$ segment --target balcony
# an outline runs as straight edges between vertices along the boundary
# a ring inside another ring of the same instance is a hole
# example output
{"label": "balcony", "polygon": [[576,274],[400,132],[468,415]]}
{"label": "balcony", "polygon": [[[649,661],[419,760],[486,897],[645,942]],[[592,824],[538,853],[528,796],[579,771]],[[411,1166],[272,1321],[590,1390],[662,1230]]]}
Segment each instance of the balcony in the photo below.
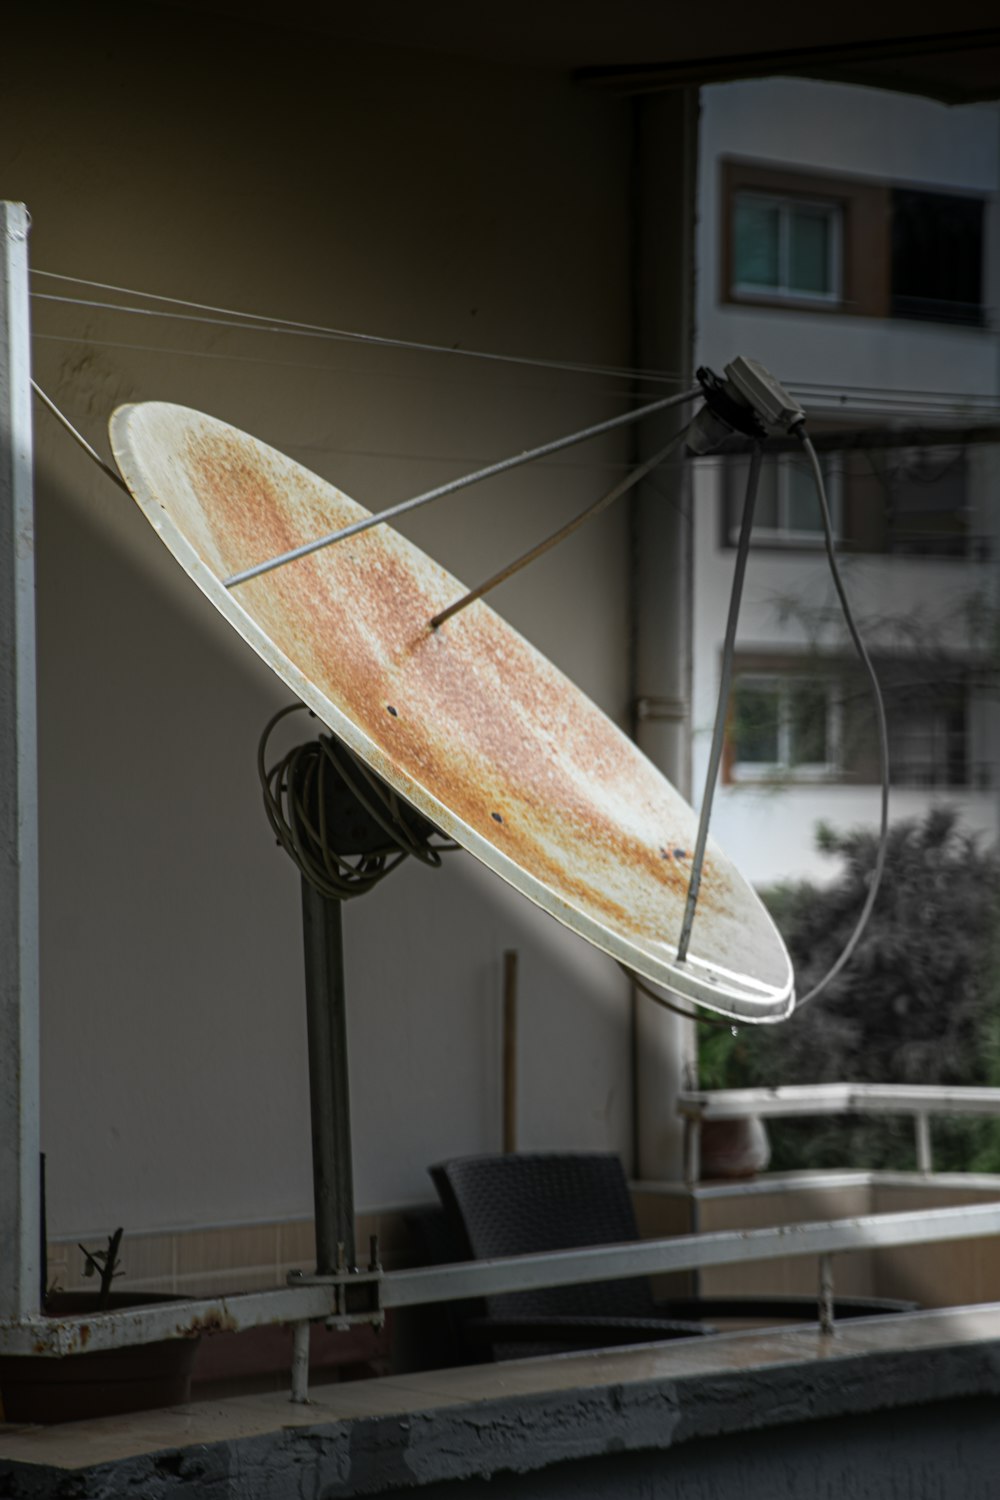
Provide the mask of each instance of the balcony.
{"label": "balcony", "polygon": [[[49,1350],[133,1343],[177,1331],[181,1315],[191,1327],[259,1328],[278,1319],[294,1323],[294,1361],[281,1390],[207,1387],[189,1405],[53,1428],[8,1426],[0,1432],[0,1475],[11,1497],[70,1482],[80,1496],[134,1493],[169,1474],[206,1487],[252,1462],[274,1494],[298,1494],[288,1476],[308,1470],[325,1495],[392,1494],[417,1486],[495,1476],[502,1495],[528,1473],[541,1494],[583,1462],[610,1494],[671,1476],[681,1495],[694,1472],[722,1494],[744,1452],[769,1480],[807,1444],[814,1460],[844,1474],[890,1462],[899,1485],[960,1448],[964,1464],[986,1463],[986,1405],[1000,1393],[1000,1178],[933,1172],[932,1115],[1000,1112],[1000,1090],[829,1087],[686,1094],[679,1103],[688,1123],[688,1183],[634,1185],[643,1241],[448,1266],[407,1267],[399,1215],[382,1215],[382,1228],[396,1235],[393,1267],[319,1283],[296,1277],[284,1288],[55,1324],[46,1335]],[[447,1370],[413,1370],[400,1355],[411,1311],[493,1291],[651,1274],[662,1288],[705,1296],[815,1294],[815,1317],[726,1323],[711,1337]],[[771,1116],[865,1110],[908,1112],[916,1124],[919,1170],[914,1173],[843,1171],[771,1174],[740,1182],[696,1182],[698,1131],[705,1120],[735,1117],[749,1109]],[[308,1382],[308,1320],[327,1316],[346,1327],[386,1313],[395,1326],[396,1368],[377,1379]],[[832,1315],[833,1295],[913,1298],[921,1311],[838,1322]],[[39,1347],[40,1329],[4,1328],[5,1348]],[[901,1442],[901,1413],[915,1424]]]}

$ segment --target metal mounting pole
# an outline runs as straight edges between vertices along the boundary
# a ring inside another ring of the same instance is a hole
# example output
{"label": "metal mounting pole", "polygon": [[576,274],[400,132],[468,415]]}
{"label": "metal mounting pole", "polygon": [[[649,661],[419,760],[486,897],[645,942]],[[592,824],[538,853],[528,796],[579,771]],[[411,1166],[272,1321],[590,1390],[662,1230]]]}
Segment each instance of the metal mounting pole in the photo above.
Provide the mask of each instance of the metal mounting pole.
{"label": "metal mounting pole", "polygon": [[761,445],[755,442],[752,450],[725,635],[718,702],[686,902],[678,945],[678,960],[682,962],[686,959],[697,906],[714,796],[723,752],[737,630],[746,566],[749,553],[762,455]]}
{"label": "metal mounting pole", "polygon": [[345,986],[343,959],[342,902],[322,896],[303,876],[302,889],[315,1218],[318,1274],[330,1274],[346,1265],[353,1268],[356,1262]]}
{"label": "metal mounting pole", "polygon": [[22,204],[0,201],[0,1035],[0,1318],[22,1319],[39,1312],[39,1122],[37,810],[34,552],[28,276],[29,215]]}

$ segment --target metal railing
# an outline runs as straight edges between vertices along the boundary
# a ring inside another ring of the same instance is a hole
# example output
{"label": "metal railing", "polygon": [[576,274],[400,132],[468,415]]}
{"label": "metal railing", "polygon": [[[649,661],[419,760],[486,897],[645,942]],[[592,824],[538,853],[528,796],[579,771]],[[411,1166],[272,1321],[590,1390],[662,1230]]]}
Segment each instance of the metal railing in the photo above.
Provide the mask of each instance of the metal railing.
{"label": "metal railing", "polygon": [[929,1118],[934,1114],[1000,1116],[1000,1088],[850,1083],[841,1083],[711,1091],[687,1091],[680,1094],[677,1107],[685,1122],[685,1182],[695,1184],[700,1177],[700,1130],[703,1122],[751,1117],[772,1118],[837,1114],[909,1114],[914,1118],[917,1170],[924,1174],[934,1170]]}
{"label": "metal railing", "polygon": [[[999,1201],[912,1212],[875,1214],[746,1230],[731,1230],[386,1272],[379,1264],[376,1247],[367,1270],[348,1269],[324,1276],[292,1272],[285,1288],[218,1298],[172,1301],[111,1312],[60,1318],[38,1316],[0,1321],[0,1353],[55,1357],[221,1331],[237,1332],[267,1324],[293,1324],[292,1400],[307,1400],[309,1326],[314,1320],[345,1329],[360,1323],[380,1324],[388,1310],[463,1300],[518,1291],[760,1262],[787,1257],[818,1256],[817,1322],[826,1333],[833,1327],[833,1282],[831,1258],[835,1253],[962,1240],[1000,1234]],[[764,1090],[738,1090],[683,1094],[678,1104],[695,1141],[702,1121],[756,1114],[771,1117],[845,1112],[910,1113],[915,1116],[921,1172],[930,1172],[929,1114],[1000,1114],[1000,1090],[837,1084]]]}
{"label": "metal railing", "polygon": [[[308,1325],[314,1320],[345,1328],[363,1322],[380,1323],[387,1310],[447,1302],[532,1288],[562,1286],[765,1261],[778,1257],[820,1257],[817,1321],[829,1333],[833,1324],[833,1281],[830,1257],[835,1253],[967,1239],[1000,1233],[1000,1202],[916,1212],[877,1214],[748,1230],[726,1231],[388,1272],[378,1268],[319,1276],[294,1275],[288,1288],[221,1298],[155,1304],[121,1311],[55,1319],[39,1317],[0,1323],[0,1353],[54,1357],[220,1331],[236,1332],[265,1324],[280,1323],[295,1325],[292,1400],[306,1400],[308,1373]],[[359,1292],[366,1305],[355,1311]]]}

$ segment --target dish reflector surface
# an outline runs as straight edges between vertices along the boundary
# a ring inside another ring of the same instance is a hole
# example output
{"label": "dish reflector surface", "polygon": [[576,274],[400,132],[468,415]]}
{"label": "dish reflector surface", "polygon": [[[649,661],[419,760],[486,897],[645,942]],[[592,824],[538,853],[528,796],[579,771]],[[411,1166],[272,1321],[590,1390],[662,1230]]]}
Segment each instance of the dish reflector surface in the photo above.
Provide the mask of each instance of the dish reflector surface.
{"label": "dish reflector surface", "polygon": [[793,1006],[793,972],[784,944],[755,893],[715,845],[709,843],[688,960],[678,964],[676,953],[696,831],[695,815],[667,780],[579,689],[481,600],[432,632],[428,620],[465,591],[464,584],[384,523],[227,591],[221,580],[250,565],[369,514],[346,495],[272,448],[218,420],[181,406],[155,402],[121,407],[111,418],[114,457],[132,494],[168,548],[216,607],[300,699],[358,756],[432,822],[543,909],[646,978],[729,1015],[748,1020],[780,1020]]}

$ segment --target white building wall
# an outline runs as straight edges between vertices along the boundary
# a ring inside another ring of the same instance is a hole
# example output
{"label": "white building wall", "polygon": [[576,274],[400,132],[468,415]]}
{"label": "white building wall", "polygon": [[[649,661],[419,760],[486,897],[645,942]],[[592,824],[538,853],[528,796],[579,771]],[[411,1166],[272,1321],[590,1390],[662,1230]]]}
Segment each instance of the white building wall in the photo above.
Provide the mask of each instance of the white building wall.
{"label": "white building wall", "polygon": [[[760,360],[797,393],[809,412],[843,421],[987,421],[996,418],[1000,361],[996,313],[996,197],[1000,179],[1000,115],[994,104],[951,109],[906,95],[792,79],[773,79],[707,88],[702,95],[698,244],[698,360],[719,371],[738,352]],[[720,301],[722,216],[719,161],[727,157],[798,170],[846,174],[879,182],[992,194],[987,239],[986,329],[730,304]],[[757,884],[802,876],[829,880],[837,867],[815,849],[815,827],[821,820],[841,830],[878,822],[878,788],[821,783],[775,787],[720,785],[712,823],[715,837]],[[855,555],[842,561],[848,592],[861,624],[875,639],[885,618],[914,616],[945,646],[969,649],[962,607],[974,594],[997,600],[996,546],[991,560]],[[721,461],[707,458],[693,467],[692,498],[695,533],[693,755],[695,798],[704,784],[734,553],[721,545]],[[802,621],[784,607],[791,596],[808,611],[836,603],[821,547],[814,551],[757,550],[751,554],[738,639],[738,651],[805,651],[810,643]],[[891,798],[894,819],[917,815],[937,799],[958,808],[966,826],[994,838],[998,828],[998,792],[963,791],[934,794],[901,788]],[[1000,467],[992,448],[971,454],[972,489],[979,509],[977,528],[997,535],[1000,518]],[[997,709],[981,703],[972,714],[973,758],[997,760]],[[828,632],[819,645],[848,654],[842,630]]]}

